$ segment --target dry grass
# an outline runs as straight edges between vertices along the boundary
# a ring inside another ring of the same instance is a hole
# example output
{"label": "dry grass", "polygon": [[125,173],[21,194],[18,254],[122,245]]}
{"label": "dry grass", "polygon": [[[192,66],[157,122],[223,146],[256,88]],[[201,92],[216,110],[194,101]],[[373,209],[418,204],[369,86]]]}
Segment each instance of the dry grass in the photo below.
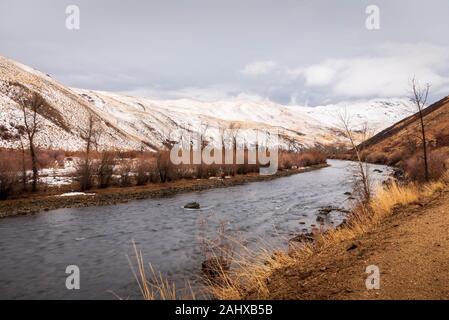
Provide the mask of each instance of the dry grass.
{"label": "dry grass", "polygon": [[[274,251],[265,247],[254,250],[242,246],[239,254],[237,254],[232,264],[231,270],[219,270],[220,277],[213,279],[205,278],[206,286],[208,292],[214,299],[225,300],[241,300],[250,297],[260,299],[267,299],[269,296],[268,282],[267,280],[272,273],[282,268],[296,264],[298,262],[298,258],[294,252]],[[312,253],[311,247],[305,246],[301,254],[308,252]]]}
{"label": "dry grass", "polygon": [[358,205],[353,210],[344,227],[329,230],[315,235],[315,244],[305,244],[287,252],[274,251],[267,249],[258,249],[257,251],[246,249],[233,264],[233,268],[229,271],[222,271],[220,281],[209,281],[207,287],[212,296],[217,299],[224,299],[237,300],[250,298],[255,299],[268,299],[270,295],[268,284],[271,276],[277,271],[290,266],[298,266],[313,255],[345,241],[351,240],[371,230],[387,216],[393,213],[395,208],[412,204],[431,196],[446,187],[449,183],[449,172],[439,181],[420,186],[415,184],[401,185],[394,183],[388,186],[378,188],[375,195],[367,206]]}
{"label": "dry grass", "polygon": [[386,215],[390,213],[395,206],[403,206],[411,203],[418,200],[420,193],[419,189],[416,184],[412,184],[405,186],[401,186],[396,183],[394,183],[387,187],[378,188],[375,199],[372,201],[371,206],[373,214],[372,213],[372,218],[381,219]]}
{"label": "dry grass", "polygon": [[130,258],[128,256],[128,260],[132,271],[144,300],[177,300],[186,299],[193,300],[195,299],[195,295],[188,282],[186,288],[180,291],[176,287],[174,283],[170,283],[160,272],[156,272],[151,264],[148,265],[149,269],[149,277],[147,274],[143,256],[141,250],[138,249],[134,241],[133,243],[134,252],[138,269],[136,271]]}
{"label": "dry grass", "polygon": [[420,186],[414,183],[403,185],[393,183],[388,186],[378,187],[373,198],[368,206],[357,206],[352,212],[345,227],[331,230],[321,235],[317,247],[321,250],[336,243],[353,239],[372,229],[382,221],[387,216],[393,213],[396,208],[402,207],[416,203],[423,199],[431,196],[445,187],[445,183],[439,181]]}

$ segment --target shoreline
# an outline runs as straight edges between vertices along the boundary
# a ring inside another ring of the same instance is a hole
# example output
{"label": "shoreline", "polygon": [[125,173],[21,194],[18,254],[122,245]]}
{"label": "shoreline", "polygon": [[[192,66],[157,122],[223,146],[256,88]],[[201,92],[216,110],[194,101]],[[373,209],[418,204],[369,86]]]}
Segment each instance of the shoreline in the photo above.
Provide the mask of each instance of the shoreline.
{"label": "shoreline", "polygon": [[143,186],[128,187],[124,188],[115,187],[104,189],[93,189],[88,192],[96,195],[88,195],[64,197],[57,195],[34,195],[28,198],[22,198],[0,201],[0,218],[13,217],[36,214],[42,211],[47,211],[65,208],[75,208],[118,204],[128,202],[134,200],[141,200],[149,198],[161,198],[187,192],[207,190],[217,188],[222,188],[254,182],[268,181],[279,178],[312,171],[331,166],[327,163],[324,163],[304,168],[283,170],[273,175],[264,176],[257,174],[238,175],[228,179],[180,180],[166,183],[150,184]]}
{"label": "shoreline", "polygon": [[[445,269],[447,254],[449,249],[446,232],[448,225],[446,217],[449,190],[447,185],[436,190],[431,194],[410,203],[393,207],[392,211],[367,231],[353,237],[346,238],[329,246],[319,248],[305,259],[298,260],[297,264],[278,269],[270,276],[269,292],[267,299],[313,300],[390,300],[443,299],[448,297],[447,284],[449,274]],[[375,290],[368,288],[365,281],[368,276],[366,269],[370,264],[380,269],[380,287]],[[250,296],[244,298],[257,299],[257,297]],[[433,237],[422,237],[431,233]]]}

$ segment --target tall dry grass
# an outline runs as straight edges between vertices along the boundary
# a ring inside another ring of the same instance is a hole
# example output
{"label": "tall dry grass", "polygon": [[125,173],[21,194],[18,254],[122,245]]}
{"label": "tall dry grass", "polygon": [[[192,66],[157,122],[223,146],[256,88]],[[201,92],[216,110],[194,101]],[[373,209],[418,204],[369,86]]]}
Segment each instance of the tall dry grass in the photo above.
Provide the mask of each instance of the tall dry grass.
{"label": "tall dry grass", "polygon": [[393,183],[387,186],[378,187],[373,198],[367,206],[358,206],[353,209],[344,227],[330,230],[320,236],[318,240],[318,248],[323,249],[336,243],[343,241],[351,240],[371,230],[381,222],[386,217],[394,213],[396,209],[410,205],[431,196],[435,193],[443,189],[447,184],[442,181],[438,181],[423,185],[419,185],[412,183],[405,185],[401,185],[397,183]]}
{"label": "tall dry grass", "polygon": [[313,252],[311,244],[304,244],[300,252],[302,257],[297,255],[298,251],[290,252],[270,249],[269,247],[261,245],[261,247],[255,249],[251,249],[247,247],[242,247],[239,254],[236,254],[230,270],[224,270],[220,269],[220,276],[214,279],[205,278],[206,291],[215,299],[224,300],[242,300],[249,297],[259,299],[268,299],[270,294],[268,286],[270,276],[276,271],[286,267],[295,265],[303,257]]}
{"label": "tall dry grass", "polygon": [[137,246],[133,240],[133,247],[137,269],[134,266],[132,259],[128,257],[128,261],[130,265],[132,272],[140,290],[142,296],[144,300],[180,300],[185,299],[194,300],[196,296],[188,281],[184,289],[178,290],[175,284],[169,281],[162,273],[155,270],[151,264],[148,264],[148,272],[145,264],[143,254],[137,247]]}

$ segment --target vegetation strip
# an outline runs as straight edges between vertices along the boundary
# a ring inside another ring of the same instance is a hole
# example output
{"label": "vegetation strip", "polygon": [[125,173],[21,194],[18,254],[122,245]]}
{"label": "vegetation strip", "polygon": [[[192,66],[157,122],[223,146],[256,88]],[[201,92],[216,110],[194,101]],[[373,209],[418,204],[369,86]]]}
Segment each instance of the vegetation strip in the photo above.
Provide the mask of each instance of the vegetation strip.
{"label": "vegetation strip", "polygon": [[190,180],[177,181],[137,187],[99,189],[91,190],[97,195],[88,197],[83,195],[81,196],[61,197],[56,195],[46,196],[38,195],[28,198],[23,198],[0,201],[0,218],[13,216],[33,214],[40,212],[62,208],[83,207],[103,205],[109,205],[132,200],[138,200],[148,198],[170,196],[182,192],[197,191],[225,187],[247,183],[261,181],[267,181],[278,178],[311,171],[323,168],[328,166],[328,164],[318,164],[306,168],[292,169],[279,171],[274,175],[270,175],[264,176],[257,174],[238,175],[229,179],[212,179]]}

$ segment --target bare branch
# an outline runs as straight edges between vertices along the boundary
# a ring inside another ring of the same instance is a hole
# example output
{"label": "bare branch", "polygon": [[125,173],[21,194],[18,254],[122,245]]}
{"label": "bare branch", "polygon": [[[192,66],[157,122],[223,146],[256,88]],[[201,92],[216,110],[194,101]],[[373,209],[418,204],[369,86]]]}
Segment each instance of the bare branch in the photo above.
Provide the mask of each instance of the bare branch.
{"label": "bare branch", "polygon": [[[350,143],[352,149],[355,153],[358,165],[358,170],[356,174],[357,179],[360,183],[362,187],[361,195],[362,199],[361,198],[362,202],[367,203],[371,198],[371,184],[369,174],[368,165],[362,161],[362,159],[358,144],[356,142],[354,136],[354,132],[351,126],[351,117],[346,108],[338,114],[343,131]],[[365,126],[364,132],[368,132],[368,128],[369,127]]]}

